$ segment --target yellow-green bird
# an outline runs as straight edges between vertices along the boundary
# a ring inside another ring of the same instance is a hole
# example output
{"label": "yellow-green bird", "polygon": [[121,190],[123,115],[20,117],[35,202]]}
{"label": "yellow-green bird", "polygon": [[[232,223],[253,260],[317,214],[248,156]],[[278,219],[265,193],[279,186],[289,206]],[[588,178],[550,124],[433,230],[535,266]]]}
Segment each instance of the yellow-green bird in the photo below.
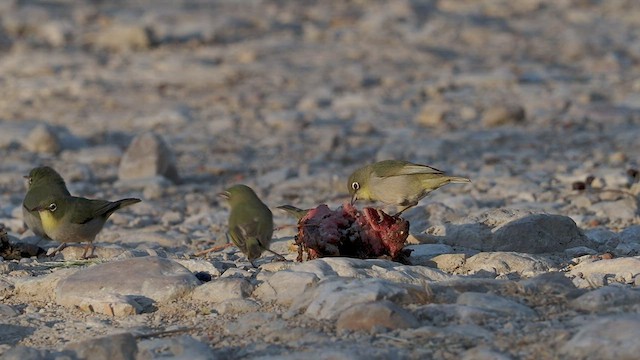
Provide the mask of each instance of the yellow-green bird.
{"label": "yellow-green bird", "polygon": [[405,207],[394,216],[399,215],[406,210],[418,204],[418,202],[432,191],[450,183],[470,183],[468,178],[447,175],[442,171],[426,165],[422,165],[400,160],[385,160],[359,168],[350,175],[348,182],[348,188],[352,204],[359,200],[379,201],[389,204]]}
{"label": "yellow-green bird", "polygon": [[230,208],[227,237],[246,255],[251,264],[255,266],[253,260],[258,259],[265,250],[276,255],[281,259],[285,258],[269,249],[272,238],[274,225],[271,210],[262,202],[251,188],[242,184],[237,184],[228,188],[219,195],[228,201]]}
{"label": "yellow-green bird", "polygon": [[49,196],[70,196],[64,180],[55,170],[47,166],[37,167],[31,170],[28,175],[24,176],[28,181],[28,188],[23,201],[23,218],[26,226],[34,232],[38,236],[48,238],[43,228],[39,212],[29,210],[38,206],[40,201]]}
{"label": "yellow-green bird", "polygon": [[92,243],[96,236],[100,231],[111,214],[124,207],[140,202],[142,200],[135,198],[127,198],[113,202],[105,200],[96,200],[79,197],[69,196],[50,195],[43,198],[38,205],[30,210],[39,212],[44,231],[49,238],[62,243],[59,247],[55,249],[52,255],[66,247],[67,243],[80,242],[88,242],[81,258],[87,258],[87,250],[92,249],[89,258],[93,256],[94,247]]}

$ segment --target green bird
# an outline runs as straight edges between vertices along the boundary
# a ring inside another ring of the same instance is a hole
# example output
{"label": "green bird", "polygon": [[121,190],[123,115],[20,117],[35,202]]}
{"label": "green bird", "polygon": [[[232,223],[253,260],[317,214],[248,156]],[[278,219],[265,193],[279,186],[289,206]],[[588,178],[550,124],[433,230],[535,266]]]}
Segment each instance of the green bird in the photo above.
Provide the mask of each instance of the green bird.
{"label": "green bird", "polygon": [[39,212],[29,210],[38,206],[40,201],[50,195],[63,197],[70,195],[63,178],[53,168],[46,166],[38,167],[31,170],[28,175],[24,176],[28,181],[28,188],[23,201],[23,218],[27,228],[31,229],[37,236],[43,237],[49,239],[43,228]]}
{"label": "green bird", "polygon": [[[124,207],[140,202],[142,200],[135,198],[127,198],[113,202],[105,200],[96,200],[70,196],[48,195],[38,205],[30,210],[39,212],[40,217],[44,231],[48,237],[62,244],[53,251],[53,255],[65,248],[67,243],[80,242],[88,242],[81,258],[93,257],[94,247],[92,243],[96,236],[100,232],[108,218],[116,211]],[[91,254],[87,257],[87,251],[91,248]]]}
{"label": "green bird", "polygon": [[230,208],[230,212],[228,222],[228,227],[227,238],[246,255],[251,264],[255,267],[253,261],[261,256],[264,251],[271,252],[284,261],[283,256],[274,252],[269,249],[272,238],[274,225],[271,210],[262,202],[251,188],[245,185],[239,184],[228,188],[219,195],[228,201]]}
{"label": "green bird", "polygon": [[358,200],[380,201],[387,204],[402,206],[405,207],[394,216],[399,215],[406,210],[418,204],[419,201],[433,191],[449,183],[470,183],[468,178],[447,175],[442,171],[429,166],[416,164],[407,161],[397,160],[385,160],[359,168],[351,174],[347,183],[352,205]]}

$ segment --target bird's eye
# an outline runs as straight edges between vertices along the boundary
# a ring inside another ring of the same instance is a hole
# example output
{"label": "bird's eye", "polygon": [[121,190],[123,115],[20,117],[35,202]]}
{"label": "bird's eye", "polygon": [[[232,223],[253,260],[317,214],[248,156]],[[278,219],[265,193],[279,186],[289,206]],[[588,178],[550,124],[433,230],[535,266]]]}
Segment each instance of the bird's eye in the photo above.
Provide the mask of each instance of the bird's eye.
{"label": "bird's eye", "polygon": [[53,212],[57,210],[57,205],[54,203],[50,204],[48,207],[49,211]]}
{"label": "bird's eye", "polygon": [[28,181],[28,182],[30,186],[33,182],[33,179],[30,177],[29,176]]}
{"label": "bird's eye", "polygon": [[354,190],[358,190],[360,188],[360,184],[357,182],[353,182],[351,185],[352,189]]}

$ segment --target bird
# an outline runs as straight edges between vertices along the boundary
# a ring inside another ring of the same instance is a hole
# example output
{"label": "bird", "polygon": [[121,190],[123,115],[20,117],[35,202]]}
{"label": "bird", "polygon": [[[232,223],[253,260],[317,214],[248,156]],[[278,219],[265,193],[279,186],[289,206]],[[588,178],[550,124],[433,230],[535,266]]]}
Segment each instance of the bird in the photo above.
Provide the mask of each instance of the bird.
{"label": "bird", "polygon": [[64,179],[53,168],[46,166],[40,166],[32,169],[24,178],[28,180],[28,187],[23,202],[23,218],[27,228],[32,230],[38,236],[48,239],[51,239],[46,234],[43,228],[39,212],[29,210],[38,206],[40,201],[49,195],[62,197],[71,195],[66,186]]}
{"label": "bird", "polygon": [[227,238],[246,255],[250,263],[255,267],[254,260],[260,257],[264,251],[270,252],[277,256],[282,260],[285,260],[283,256],[274,252],[269,249],[272,238],[274,225],[272,212],[258,197],[254,191],[249,187],[243,184],[237,184],[228,188],[219,195],[228,201],[230,209],[228,224]]}
{"label": "bird", "polygon": [[468,178],[456,176],[448,176],[442,171],[432,167],[401,160],[385,160],[358,168],[348,177],[348,191],[351,197],[352,206],[358,200],[378,201],[388,204],[405,207],[393,216],[398,216],[408,209],[414,206],[432,191],[437,189],[449,183],[468,183],[472,181]]}
{"label": "bird", "polygon": [[[88,242],[81,258],[93,257],[94,247],[92,243],[103,227],[107,219],[116,211],[124,207],[140,202],[142,200],[135,198],[127,198],[112,202],[107,200],[89,199],[81,197],[58,195],[47,195],[37,205],[29,210],[39,212],[45,234],[50,238],[62,244],[52,252],[51,257],[66,247],[68,243],[81,242]],[[87,256],[88,249],[91,249],[91,254]]]}

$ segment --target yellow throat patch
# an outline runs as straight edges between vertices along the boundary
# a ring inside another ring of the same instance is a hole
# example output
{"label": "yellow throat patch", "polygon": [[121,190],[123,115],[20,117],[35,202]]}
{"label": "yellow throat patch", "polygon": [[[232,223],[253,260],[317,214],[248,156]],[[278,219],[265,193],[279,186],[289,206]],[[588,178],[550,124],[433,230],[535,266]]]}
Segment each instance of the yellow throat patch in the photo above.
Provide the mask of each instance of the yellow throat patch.
{"label": "yellow throat patch", "polygon": [[50,211],[47,210],[39,212],[40,216],[40,217],[44,231],[48,234],[52,232],[53,232],[53,230],[57,228],[58,222],[58,221],[53,215]]}

